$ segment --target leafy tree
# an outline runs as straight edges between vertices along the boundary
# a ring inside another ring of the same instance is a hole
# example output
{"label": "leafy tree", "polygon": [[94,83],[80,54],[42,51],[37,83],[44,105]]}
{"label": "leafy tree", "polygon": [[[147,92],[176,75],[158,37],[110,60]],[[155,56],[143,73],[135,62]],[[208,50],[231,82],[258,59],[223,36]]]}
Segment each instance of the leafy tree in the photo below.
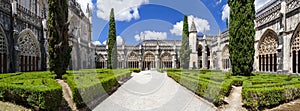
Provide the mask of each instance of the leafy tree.
{"label": "leafy tree", "polygon": [[108,68],[112,69],[116,69],[117,67],[118,60],[117,59],[117,51],[116,36],[116,29],[115,22],[114,13],[114,9],[111,9],[110,16],[109,28],[108,43],[108,66],[109,64]]}
{"label": "leafy tree", "polygon": [[68,7],[67,0],[48,0],[49,7],[48,30],[49,35],[48,39],[49,47],[48,45],[49,57],[49,61],[50,71],[55,73],[57,75],[56,78],[58,79],[62,79],[62,75],[65,74],[70,61],[71,56],[72,46],[69,46],[68,29],[69,25],[68,20]]}
{"label": "leafy tree", "polygon": [[185,14],[184,19],[184,21],[182,35],[182,42],[180,50],[180,58],[181,66],[183,69],[187,69],[189,68],[189,64],[191,51],[189,44],[189,31],[188,22],[188,18]]}
{"label": "leafy tree", "polygon": [[239,75],[250,76],[252,71],[253,71],[254,55],[255,51],[254,46],[254,38],[255,32],[254,28],[255,12],[254,0],[229,0],[228,3],[230,7],[230,11],[229,38],[229,44],[230,58],[232,66],[232,69],[233,75]]}

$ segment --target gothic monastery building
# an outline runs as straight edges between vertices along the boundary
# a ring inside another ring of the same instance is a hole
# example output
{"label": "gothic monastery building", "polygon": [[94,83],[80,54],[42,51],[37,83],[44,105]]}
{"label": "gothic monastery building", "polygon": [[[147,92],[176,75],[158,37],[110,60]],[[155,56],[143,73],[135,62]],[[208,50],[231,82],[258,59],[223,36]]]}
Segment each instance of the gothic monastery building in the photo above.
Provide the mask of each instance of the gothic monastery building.
{"label": "gothic monastery building", "polygon": [[[47,19],[48,9],[47,0],[0,0],[0,68],[0,73],[13,72],[18,71],[22,72],[48,70],[47,47],[48,47],[47,40]],[[94,68],[94,63],[95,47],[91,41],[91,11],[87,10],[87,15],[85,15],[81,9],[80,5],[74,0],[68,0],[69,8],[69,14],[70,28],[69,30],[70,42],[73,46],[72,57],[72,61],[70,67],[71,69]]]}
{"label": "gothic monastery building", "polygon": [[[0,0],[0,73],[19,71],[32,71],[47,70],[47,29],[46,25],[47,21],[47,0]],[[280,73],[300,73],[300,0],[272,0],[256,11],[255,30],[256,30],[255,39],[255,52],[253,68],[257,72]],[[92,23],[91,11],[89,10],[84,14],[79,5],[75,0],[69,0],[69,11],[70,31],[69,29],[70,43],[73,45],[72,58],[70,65],[70,69],[103,68],[107,67],[108,58],[107,51],[108,47],[107,44],[94,46],[91,41]],[[163,68],[180,68],[179,52],[181,44],[181,40],[145,40],[136,45],[118,44],[118,68],[140,68],[145,70]],[[192,26],[190,27],[189,42],[192,52],[190,55],[190,69],[212,69],[217,70],[230,71],[230,53],[228,40],[229,38],[228,29],[215,35],[204,34],[199,36],[195,26],[198,24],[192,23]]]}

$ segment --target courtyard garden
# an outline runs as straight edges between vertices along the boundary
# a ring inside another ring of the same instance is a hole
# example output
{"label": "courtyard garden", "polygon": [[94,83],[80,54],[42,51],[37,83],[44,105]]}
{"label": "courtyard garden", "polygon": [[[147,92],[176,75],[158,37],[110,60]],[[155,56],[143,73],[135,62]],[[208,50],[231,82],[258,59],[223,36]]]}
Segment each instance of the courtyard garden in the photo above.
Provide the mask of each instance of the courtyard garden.
{"label": "courtyard garden", "polygon": [[[37,110],[57,110],[61,107],[66,107],[63,104],[62,88],[59,83],[55,79],[56,75],[46,71],[44,72],[31,72],[3,74],[0,75],[0,101],[10,102],[19,105],[32,109]],[[110,93],[120,85],[118,81],[123,81],[129,78],[132,70],[126,69],[111,70],[109,69],[87,69],[89,70],[72,71],[68,71],[68,74],[63,75],[63,80],[68,84],[72,91],[73,99],[78,109],[85,107],[88,103],[93,102],[95,98],[104,96]]]}
{"label": "courtyard garden", "polygon": [[184,86],[198,95],[213,103],[217,106],[224,104],[224,97],[228,96],[230,92],[232,85],[237,86],[242,86],[242,101],[247,109],[252,110],[261,110],[267,108],[271,108],[290,101],[300,98],[300,77],[292,75],[269,74],[259,73],[254,73],[250,76],[233,76],[228,72],[225,73],[220,71],[200,70],[188,70],[172,69],[168,69],[167,72],[168,76],[172,78],[180,84]]}

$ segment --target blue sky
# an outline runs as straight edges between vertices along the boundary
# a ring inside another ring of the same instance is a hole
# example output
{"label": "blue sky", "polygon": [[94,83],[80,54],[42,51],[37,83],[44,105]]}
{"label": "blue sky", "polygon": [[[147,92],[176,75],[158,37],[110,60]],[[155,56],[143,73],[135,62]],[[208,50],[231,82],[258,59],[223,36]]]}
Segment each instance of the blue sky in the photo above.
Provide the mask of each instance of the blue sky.
{"label": "blue sky", "polygon": [[[227,0],[89,0],[77,0],[83,6],[87,6],[82,4],[89,3],[94,5],[90,5],[93,11],[93,27],[92,40],[102,44],[107,40],[108,30],[108,21],[110,9],[115,8],[116,26],[119,45],[124,39],[126,42],[126,44],[137,44],[140,39],[162,39],[181,40],[181,35],[182,23],[184,15],[189,15],[189,25],[194,20],[197,26],[198,34],[202,34],[204,31],[208,34],[215,35],[218,33],[218,28],[222,31],[226,30],[226,25],[225,18],[228,18],[229,12],[229,8],[227,4]],[[265,4],[268,0],[256,0],[255,4],[257,7]]]}

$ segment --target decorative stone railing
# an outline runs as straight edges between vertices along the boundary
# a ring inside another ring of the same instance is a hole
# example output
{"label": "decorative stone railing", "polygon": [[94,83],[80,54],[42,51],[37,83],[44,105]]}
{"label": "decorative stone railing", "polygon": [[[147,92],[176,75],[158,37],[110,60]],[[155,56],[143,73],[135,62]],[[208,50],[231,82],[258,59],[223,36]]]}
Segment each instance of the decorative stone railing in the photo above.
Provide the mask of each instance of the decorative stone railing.
{"label": "decorative stone railing", "polygon": [[279,4],[269,10],[262,14],[256,18],[256,25],[257,27],[269,22],[276,19],[280,17],[281,4]]}
{"label": "decorative stone railing", "polygon": [[286,9],[287,12],[290,12],[300,7],[300,1],[298,0],[286,0],[287,5],[286,3],[287,7],[286,5],[287,8]]}
{"label": "decorative stone railing", "polygon": [[221,33],[221,42],[228,41],[229,39],[229,31],[227,30]]}
{"label": "decorative stone railing", "polygon": [[33,13],[29,10],[22,6],[18,4],[17,5],[17,17],[28,23],[30,23],[32,25],[39,27],[41,27],[41,20],[42,22],[41,16],[40,18],[37,14]]}

